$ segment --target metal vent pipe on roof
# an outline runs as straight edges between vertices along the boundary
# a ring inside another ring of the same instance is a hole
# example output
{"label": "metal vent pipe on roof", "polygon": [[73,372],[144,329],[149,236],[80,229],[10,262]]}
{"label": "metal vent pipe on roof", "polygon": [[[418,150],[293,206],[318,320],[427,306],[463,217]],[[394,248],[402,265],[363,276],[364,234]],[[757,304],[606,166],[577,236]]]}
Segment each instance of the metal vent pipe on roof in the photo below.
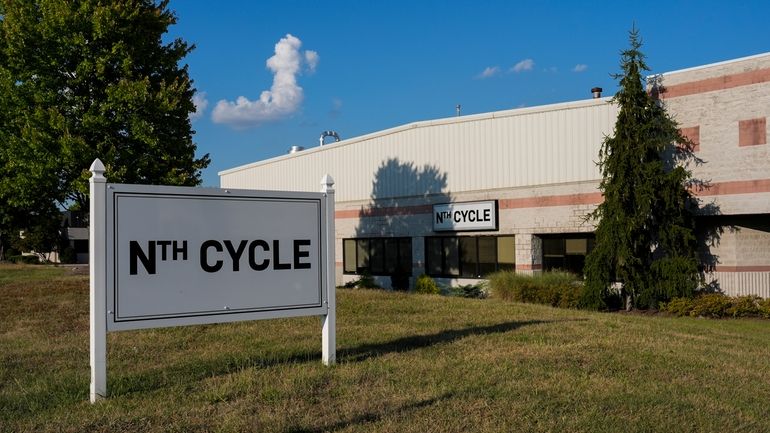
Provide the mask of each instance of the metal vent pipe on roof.
{"label": "metal vent pipe on roof", "polygon": [[327,137],[334,137],[335,141],[335,142],[339,142],[340,138],[337,132],[329,130],[330,131],[323,131],[320,136],[319,139],[319,145],[322,146],[325,144],[323,140]]}
{"label": "metal vent pipe on roof", "polygon": [[592,95],[593,93],[593,98],[596,99],[601,98],[601,94],[603,90],[601,87],[595,87],[591,89]]}
{"label": "metal vent pipe on roof", "polygon": [[297,153],[304,150],[304,147],[302,146],[296,145],[292,145],[289,150],[288,153],[291,154]]}

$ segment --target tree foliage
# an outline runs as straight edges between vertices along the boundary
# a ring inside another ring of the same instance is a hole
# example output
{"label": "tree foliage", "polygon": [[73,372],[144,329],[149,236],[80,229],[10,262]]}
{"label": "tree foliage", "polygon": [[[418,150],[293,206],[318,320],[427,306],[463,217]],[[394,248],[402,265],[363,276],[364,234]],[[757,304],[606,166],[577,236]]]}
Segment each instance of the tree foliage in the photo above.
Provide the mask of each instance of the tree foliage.
{"label": "tree foliage", "polygon": [[612,282],[621,282],[621,299],[629,298],[633,306],[639,308],[654,308],[661,302],[676,297],[691,296],[701,281],[697,251],[694,214],[698,203],[688,189],[692,182],[687,164],[692,158],[692,143],[682,136],[675,121],[668,115],[661,102],[646,91],[642,75],[648,68],[645,63],[638,31],[634,28],[630,33],[630,47],[622,53],[619,90],[612,100],[620,107],[613,135],[605,138],[599,156],[599,164],[603,178],[599,186],[605,199],[589,217],[598,220],[595,249],[585,258],[586,293],[583,303],[590,308],[606,308],[613,295]]}
{"label": "tree foliage", "polygon": [[209,164],[208,154],[196,159],[189,114],[195,110],[192,100],[194,90],[186,67],[179,64],[193,47],[178,38],[164,43],[163,36],[177,18],[167,8],[167,1],[137,0],[115,0],[107,2],[96,0],[0,0],[0,176],[0,232],[5,236],[17,226],[24,225],[26,216],[50,213],[52,208],[74,205],[87,210],[89,166],[97,156],[105,163],[107,179],[112,182],[197,186],[201,182],[200,171]]}

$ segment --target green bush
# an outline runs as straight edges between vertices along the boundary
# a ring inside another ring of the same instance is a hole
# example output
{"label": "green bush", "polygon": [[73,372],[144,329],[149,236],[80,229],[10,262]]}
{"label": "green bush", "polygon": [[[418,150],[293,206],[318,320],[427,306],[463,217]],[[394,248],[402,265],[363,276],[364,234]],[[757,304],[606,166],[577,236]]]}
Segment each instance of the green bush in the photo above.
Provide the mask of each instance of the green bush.
{"label": "green bush", "polygon": [[421,274],[417,279],[415,285],[415,292],[423,294],[440,294],[440,288],[437,284],[431,277],[424,274]]}
{"label": "green bush", "polygon": [[488,276],[490,292],[493,297],[510,301],[544,304],[564,308],[577,308],[583,292],[583,286],[576,275],[566,272],[558,271],[541,273],[532,276],[528,275],[518,274],[513,271],[499,271]]}
{"label": "green bush", "polygon": [[481,299],[486,298],[486,291],[482,283],[477,284],[471,284],[459,286],[455,287],[451,289],[451,295],[466,298]]}
{"label": "green bush", "polygon": [[755,295],[731,297],[716,293],[704,294],[691,298],[675,298],[661,307],[662,311],[678,316],[707,317],[711,318],[734,317],[761,317],[770,318],[770,299],[763,299]]}
{"label": "green bush", "polygon": [[678,297],[673,299],[669,302],[667,304],[661,305],[661,311],[669,313],[680,317],[683,316],[689,316],[693,308],[693,298],[686,298]]}
{"label": "green bush", "polygon": [[345,288],[351,288],[374,289],[380,289],[381,287],[375,282],[374,278],[371,274],[367,273],[362,273],[357,280],[347,282],[342,286]]}
{"label": "green bush", "polygon": [[40,264],[41,262],[37,255],[14,255],[12,256],[7,256],[7,260],[10,262],[22,264]]}
{"label": "green bush", "polygon": [[714,293],[704,295],[694,298],[693,307],[690,313],[691,316],[696,317],[704,317],[717,318],[725,316],[729,307],[731,306],[731,302],[730,298],[721,294]]}
{"label": "green bush", "polygon": [[770,319],[770,298],[766,298],[758,302],[759,315],[762,317]]}
{"label": "green bush", "polygon": [[60,252],[59,259],[60,263],[65,264],[74,264],[77,260],[77,256],[74,248],[68,246],[64,248]]}
{"label": "green bush", "polygon": [[750,295],[746,296],[740,296],[731,299],[731,304],[726,311],[727,315],[734,317],[755,317],[760,316],[760,304],[761,298],[755,295]]}

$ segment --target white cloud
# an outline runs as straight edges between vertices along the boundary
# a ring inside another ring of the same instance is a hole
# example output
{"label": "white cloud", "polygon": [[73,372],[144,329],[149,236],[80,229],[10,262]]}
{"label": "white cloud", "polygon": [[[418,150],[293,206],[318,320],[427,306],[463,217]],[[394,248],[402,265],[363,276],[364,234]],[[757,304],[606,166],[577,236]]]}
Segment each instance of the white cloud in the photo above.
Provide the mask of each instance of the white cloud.
{"label": "white cloud", "polygon": [[224,100],[218,101],[212,113],[213,122],[228,124],[237,128],[243,128],[257,126],[266,122],[275,121],[288,116],[298,110],[303,99],[303,90],[297,83],[297,76],[300,72],[300,68],[303,62],[308,66],[309,70],[314,70],[317,65],[319,57],[315,51],[306,51],[300,54],[301,40],[288,33],[284,38],[280,39],[275,46],[275,54],[266,61],[267,68],[273,73],[273,82],[270,90],[262,91],[258,100],[253,101],[244,96],[239,96],[235,102]]}
{"label": "white cloud", "polygon": [[499,74],[501,71],[499,66],[494,66],[490,67],[486,67],[481,73],[476,76],[477,79],[483,79],[492,77]]}
{"label": "white cloud", "polygon": [[584,64],[578,64],[572,69],[573,71],[578,73],[586,71],[588,69],[588,65]]}
{"label": "white cloud", "polygon": [[310,72],[312,73],[315,72],[319,59],[319,56],[317,52],[311,50],[307,50],[304,54],[306,63]]}
{"label": "white cloud", "polygon": [[513,72],[520,73],[518,72],[528,71],[532,70],[535,64],[534,60],[529,58],[523,60],[519,62],[511,68],[511,71]]}
{"label": "white cloud", "polygon": [[196,120],[201,117],[202,117],[208,105],[208,101],[206,97],[206,92],[196,92],[193,97],[192,100],[196,109],[196,112],[190,114],[190,120]]}

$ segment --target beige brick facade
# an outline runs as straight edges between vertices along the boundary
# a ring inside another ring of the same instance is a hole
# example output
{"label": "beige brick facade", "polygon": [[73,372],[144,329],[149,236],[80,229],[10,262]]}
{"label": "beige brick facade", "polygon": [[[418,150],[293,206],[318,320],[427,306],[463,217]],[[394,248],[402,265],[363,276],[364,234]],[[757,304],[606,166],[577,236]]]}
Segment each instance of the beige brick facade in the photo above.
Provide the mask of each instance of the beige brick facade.
{"label": "beige brick facade", "polygon": [[660,94],[666,107],[689,136],[697,128],[699,143],[696,154],[703,162],[691,168],[695,178],[711,183],[712,187],[699,193],[703,205],[709,205],[717,223],[722,224],[724,230],[710,252],[717,258],[716,271],[708,280],[716,283],[721,290],[733,294],[756,294],[770,298],[770,149],[767,143],[768,125],[766,120],[770,115],[770,55],[763,55],[724,63],[664,74],[660,82],[666,90]]}

